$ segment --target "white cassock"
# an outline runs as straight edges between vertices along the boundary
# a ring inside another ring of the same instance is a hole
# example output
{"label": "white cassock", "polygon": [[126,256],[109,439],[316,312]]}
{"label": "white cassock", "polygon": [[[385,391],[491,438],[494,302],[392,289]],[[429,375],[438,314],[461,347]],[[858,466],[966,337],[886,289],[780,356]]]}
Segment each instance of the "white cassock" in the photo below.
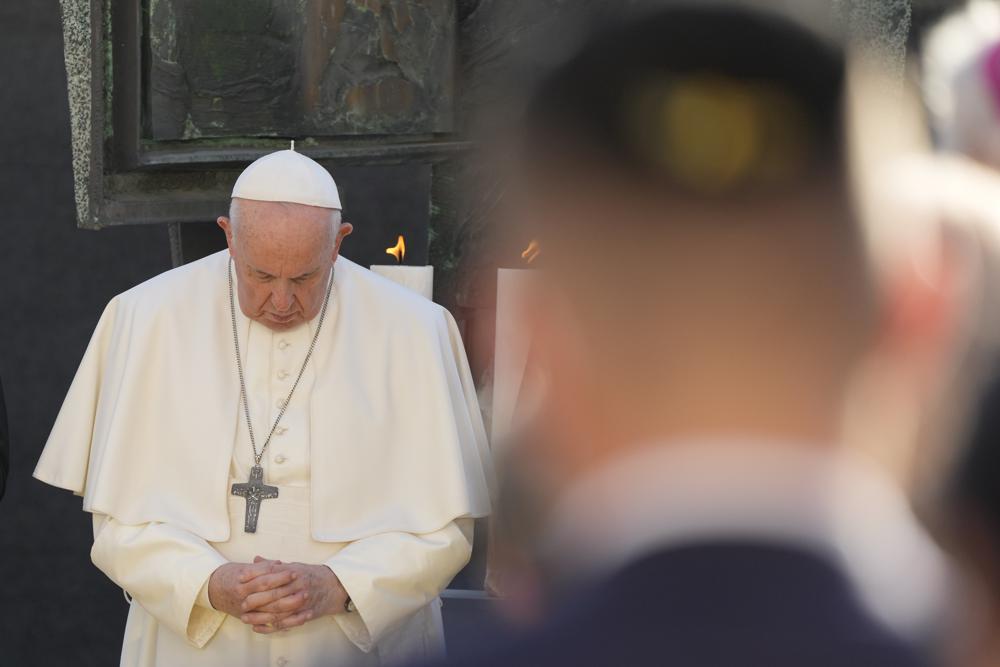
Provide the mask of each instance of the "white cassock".
{"label": "white cassock", "polygon": [[[470,557],[473,518],[488,514],[492,471],[474,388],[455,323],[446,310],[339,257],[328,315],[313,355],[262,462],[266,483],[279,487],[279,497],[262,501],[257,533],[244,533],[245,499],[229,494],[232,483],[246,482],[253,459],[240,405],[227,288],[228,252],[224,251],[153,279],[115,298],[103,314],[35,472],[38,479],[81,495],[94,523],[93,562],[132,597],[122,653],[122,665],[149,666],[380,665],[433,656],[444,647],[439,594]],[[273,635],[257,635],[245,624],[210,607],[206,585],[213,570],[227,562],[250,562],[256,556],[330,566],[358,609]],[[244,355],[250,409],[260,447],[306,356],[317,320],[286,332],[275,332],[246,318],[237,308],[237,326]]]}

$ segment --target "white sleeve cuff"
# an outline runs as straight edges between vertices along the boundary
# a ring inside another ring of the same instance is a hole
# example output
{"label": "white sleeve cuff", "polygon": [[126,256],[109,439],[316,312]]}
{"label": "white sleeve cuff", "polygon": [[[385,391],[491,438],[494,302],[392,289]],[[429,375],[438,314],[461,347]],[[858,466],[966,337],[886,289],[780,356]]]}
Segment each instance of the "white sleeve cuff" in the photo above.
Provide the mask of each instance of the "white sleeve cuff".
{"label": "white sleeve cuff", "polygon": [[368,653],[371,651],[374,645],[371,635],[359,611],[345,612],[332,616],[349,640],[363,652]]}
{"label": "white sleeve cuff", "polygon": [[215,562],[207,565],[210,569],[192,605],[186,629],[186,637],[189,643],[198,648],[203,648],[211,639],[225,620],[227,615],[223,612],[217,610],[212,606],[208,593],[209,580],[213,571],[226,562],[220,555],[220,562]]}

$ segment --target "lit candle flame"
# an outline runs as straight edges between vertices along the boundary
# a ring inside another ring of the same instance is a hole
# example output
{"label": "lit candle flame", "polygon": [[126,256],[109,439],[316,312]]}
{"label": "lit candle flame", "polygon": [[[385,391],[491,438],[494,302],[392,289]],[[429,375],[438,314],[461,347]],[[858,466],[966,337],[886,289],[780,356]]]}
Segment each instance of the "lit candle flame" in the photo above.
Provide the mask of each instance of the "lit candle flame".
{"label": "lit candle flame", "polygon": [[404,236],[403,235],[399,235],[395,246],[386,249],[385,253],[396,257],[397,263],[401,263],[405,257],[406,248]]}
{"label": "lit candle flame", "polygon": [[521,257],[529,264],[533,262],[537,258],[540,253],[540,246],[537,240],[532,240],[527,247],[521,254]]}

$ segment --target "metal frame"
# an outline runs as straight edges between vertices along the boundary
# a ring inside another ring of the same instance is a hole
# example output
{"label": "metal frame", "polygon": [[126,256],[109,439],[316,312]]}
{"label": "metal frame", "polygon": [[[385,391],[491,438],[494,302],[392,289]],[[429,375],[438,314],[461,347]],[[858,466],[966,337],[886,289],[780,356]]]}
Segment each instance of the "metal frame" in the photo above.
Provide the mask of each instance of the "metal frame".
{"label": "metal frame", "polygon": [[[244,165],[267,153],[287,146],[287,139],[252,137],[154,142],[142,136],[143,83],[149,59],[141,40],[148,28],[147,0],[61,0],[73,144],[74,187],[79,227],[95,229],[114,225],[195,222],[210,220],[228,202],[231,185]],[[412,163],[437,164],[458,158],[471,148],[471,144],[452,135],[426,135],[393,139],[381,136],[322,138],[294,137],[302,151],[327,166]]]}

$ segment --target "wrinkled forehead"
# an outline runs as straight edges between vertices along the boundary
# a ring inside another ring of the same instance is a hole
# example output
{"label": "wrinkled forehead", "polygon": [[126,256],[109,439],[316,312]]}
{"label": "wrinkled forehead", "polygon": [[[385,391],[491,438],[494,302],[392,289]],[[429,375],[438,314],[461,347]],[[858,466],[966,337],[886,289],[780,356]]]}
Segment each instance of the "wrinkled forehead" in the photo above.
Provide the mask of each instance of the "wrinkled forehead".
{"label": "wrinkled forehead", "polygon": [[271,243],[288,243],[297,241],[324,244],[333,240],[333,236],[340,219],[340,214],[338,210],[294,203],[278,202],[267,202],[239,199],[232,199],[230,215],[235,231],[246,240],[253,239],[264,239]]}
{"label": "wrinkled forehead", "polygon": [[339,210],[282,202],[261,202],[234,198],[230,212],[236,242],[246,260],[266,264],[281,257],[281,263],[290,262],[296,265],[310,264],[327,255],[334,242],[336,226],[339,222]]}
{"label": "wrinkled forehead", "polygon": [[335,225],[340,219],[340,210],[289,202],[282,202],[262,201],[239,198],[232,198],[230,208],[230,218],[239,224],[246,222],[259,222],[267,224],[277,221],[291,221],[303,225],[316,224]]}

